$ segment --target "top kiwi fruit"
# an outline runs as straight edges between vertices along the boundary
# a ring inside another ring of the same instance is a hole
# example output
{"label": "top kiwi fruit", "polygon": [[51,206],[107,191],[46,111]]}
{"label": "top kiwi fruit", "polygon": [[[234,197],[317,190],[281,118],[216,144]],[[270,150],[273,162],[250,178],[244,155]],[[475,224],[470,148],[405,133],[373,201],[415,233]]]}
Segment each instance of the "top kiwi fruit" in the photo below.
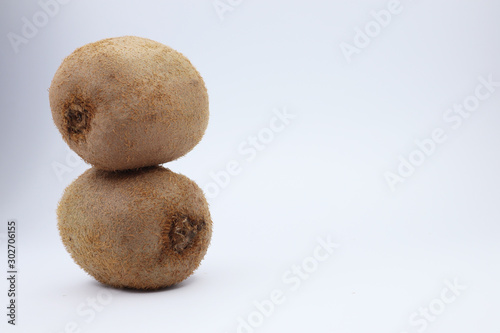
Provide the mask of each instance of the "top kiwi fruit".
{"label": "top kiwi fruit", "polygon": [[177,159],[191,150],[201,139],[208,124],[208,94],[202,77],[186,57],[169,47],[149,39],[129,36],[115,38],[111,38],[84,45],[65,58],[55,74],[49,90],[50,105],[54,122],[69,146],[85,161],[102,170],[110,171],[132,169],[161,164]]}

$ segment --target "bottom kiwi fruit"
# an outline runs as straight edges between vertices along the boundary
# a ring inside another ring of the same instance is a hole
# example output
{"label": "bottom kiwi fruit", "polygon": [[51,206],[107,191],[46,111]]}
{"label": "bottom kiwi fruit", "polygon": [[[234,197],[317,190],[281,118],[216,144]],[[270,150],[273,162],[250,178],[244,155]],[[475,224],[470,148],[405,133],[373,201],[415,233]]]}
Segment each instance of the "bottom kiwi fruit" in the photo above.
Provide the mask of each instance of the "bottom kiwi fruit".
{"label": "bottom kiwi fruit", "polygon": [[212,223],[207,202],[201,189],[191,179],[159,166],[118,172],[103,171],[93,168],[89,169],[66,188],[57,210],[59,231],[64,245],[76,263],[97,280],[103,283],[117,288],[156,289],[170,286],[184,280],[194,272],[205,255],[210,242],[212,231]]}

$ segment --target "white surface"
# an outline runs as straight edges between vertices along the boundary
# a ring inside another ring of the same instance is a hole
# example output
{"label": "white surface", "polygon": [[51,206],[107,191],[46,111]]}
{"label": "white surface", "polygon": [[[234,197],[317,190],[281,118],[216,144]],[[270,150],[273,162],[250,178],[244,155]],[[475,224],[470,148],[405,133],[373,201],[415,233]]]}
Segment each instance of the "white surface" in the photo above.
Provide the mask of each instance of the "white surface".
{"label": "white surface", "polygon": [[[2,310],[1,332],[64,332],[75,323],[79,332],[237,332],[240,317],[247,319],[256,309],[253,301],[261,302],[280,289],[285,298],[254,332],[500,332],[496,311],[500,306],[500,269],[499,152],[500,87],[455,131],[442,117],[446,110],[475,92],[480,75],[500,81],[499,5],[493,1],[401,1],[403,9],[349,64],[338,45],[353,42],[356,27],[362,28],[373,19],[369,12],[387,8],[387,1],[326,2],[284,1],[231,1],[236,6],[220,20],[211,1],[70,1],[15,54],[6,36],[10,31],[20,35],[24,16],[29,19],[42,9],[36,1],[5,1],[0,3],[1,91],[1,208],[2,234],[9,217],[19,222],[19,291],[18,326],[10,327]],[[68,156],[68,150],[51,120],[47,90],[60,61],[77,47],[109,36],[136,35],[158,40],[184,53],[204,76],[209,91],[211,115],[208,131],[200,144],[187,156],[166,166],[195,180],[203,189],[211,181],[210,172],[221,172],[232,159],[238,161],[241,170],[217,196],[209,199],[215,228],[210,250],[196,274],[175,288],[148,293],[108,289],[94,281],[75,265],[60,242],[56,226],[55,208],[64,188],[89,166]],[[397,170],[399,154],[407,158],[416,148],[414,141],[429,138],[434,128],[442,128],[448,137],[407,180],[391,192],[383,173]],[[297,116],[250,162],[237,148],[270,124],[274,109],[284,109]],[[292,291],[291,266],[310,262],[320,239],[330,236],[340,246]],[[412,325],[408,319],[422,307],[439,306],[441,297],[450,300],[445,281],[456,280],[467,287],[424,327],[421,316]],[[92,298],[112,295],[110,301],[89,311]],[[59,180],[53,169],[54,162],[69,167]],[[2,279],[0,304],[6,304],[6,280]],[[1,268],[5,271],[5,239],[1,239]]]}

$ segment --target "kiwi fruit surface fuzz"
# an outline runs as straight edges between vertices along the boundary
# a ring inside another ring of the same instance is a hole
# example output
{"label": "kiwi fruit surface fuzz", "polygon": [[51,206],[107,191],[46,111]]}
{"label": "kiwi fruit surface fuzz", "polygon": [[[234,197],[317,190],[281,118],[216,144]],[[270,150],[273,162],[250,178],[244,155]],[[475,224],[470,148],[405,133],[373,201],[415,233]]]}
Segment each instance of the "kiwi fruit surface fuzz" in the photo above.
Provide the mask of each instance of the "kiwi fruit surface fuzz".
{"label": "kiwi fruit surface fuzz", "polygon": [[187,278],[199,265],[207,250],[212,235],[212,223],[206,200],[201,189],[192,181],[186,177],[159,166],[154,166],[131,171],[111,172],[90,168],[66,188],[57,210],[59,231],[66,248],[78,265],[100,282],[115,287],[126,287],[138,289],[156,289],[173,285]]}
{"label": "kiwi fruit surface fuzz", "polygon": [[49,91],[49,97],[53,120],[68,145],[85,161],[102,170],[124,170],[161,164],[177,159],[191,150],[201,139],[207,127],[209,114],[208,105],[208,95],[203,79],[187,58],[170,47],[149,39],[130,36],[105,39],[82,46],[66,57],[54,75]]}

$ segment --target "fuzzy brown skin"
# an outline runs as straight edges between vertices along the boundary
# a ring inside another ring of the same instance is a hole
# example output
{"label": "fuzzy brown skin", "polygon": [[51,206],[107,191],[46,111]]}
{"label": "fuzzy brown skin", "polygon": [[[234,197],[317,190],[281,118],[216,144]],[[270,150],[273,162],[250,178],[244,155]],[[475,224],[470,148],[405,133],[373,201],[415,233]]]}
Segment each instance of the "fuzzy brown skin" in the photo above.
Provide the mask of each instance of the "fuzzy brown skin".
{"label": "fuzzy brown skin", "polygon": [[186,57],[169,47],[157,42],[143,38],[128,36],[106,39],[85,45],[77,49],[64,60],[55,74],[49,90],[49,96],[53,119],[64,139],[75,152],[87,162],[102,170],[121,170],[137,168],[160,164],[177,159],[191,150],[201,139],[207,127],[209,117],[207,92],[203,79]]}
{"label": "fuzzy brown skin", "polygon": [[162,167],[150,167],[133,171],[109,172],[92,168],[88,170],[66,188],[58,207],[58,225],[62,241],[76,263],[100,282],[115,287],[125,287],[139,289],[157,289],[173,285],[187,278],[198,267],[206,252],[210,242],[212,231],[212,223],[207,203],[201,189],[191,180]]}

